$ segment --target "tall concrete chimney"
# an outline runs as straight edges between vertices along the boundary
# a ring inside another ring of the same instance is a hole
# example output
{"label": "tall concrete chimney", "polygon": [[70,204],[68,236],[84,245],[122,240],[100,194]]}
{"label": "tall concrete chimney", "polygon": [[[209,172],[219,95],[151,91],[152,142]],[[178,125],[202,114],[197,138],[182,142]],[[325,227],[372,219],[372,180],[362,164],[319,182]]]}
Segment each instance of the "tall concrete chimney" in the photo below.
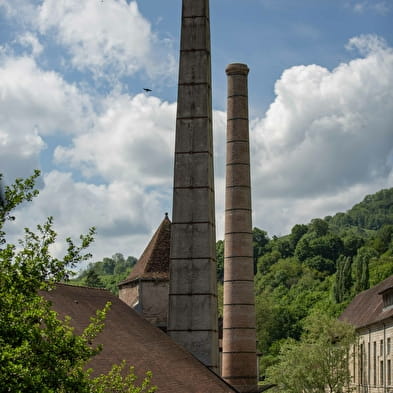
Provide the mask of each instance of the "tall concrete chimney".
{"label": "tall concrete chimney", "polygon": [[229,64],[226,70],[228,81],[227,122],[227,149],[226,182],[225,223],[224,276],[223,341],[222,376],[226,381],[240,392],[257,392],[256,322],[255,317],[255,304],[252,235],[250,169],[247,77],[249,70],[246,64]]}
{"label": "tall concrete chimney", "polygon": [[171,236],[168,334],[178,343],[182,345],[214,372],[218,372],[218,339],[215,228],[213,159],[212,124],[211,79],[209,0],[182,0],[182,16],[181,39],[175,150],[173,208]]}

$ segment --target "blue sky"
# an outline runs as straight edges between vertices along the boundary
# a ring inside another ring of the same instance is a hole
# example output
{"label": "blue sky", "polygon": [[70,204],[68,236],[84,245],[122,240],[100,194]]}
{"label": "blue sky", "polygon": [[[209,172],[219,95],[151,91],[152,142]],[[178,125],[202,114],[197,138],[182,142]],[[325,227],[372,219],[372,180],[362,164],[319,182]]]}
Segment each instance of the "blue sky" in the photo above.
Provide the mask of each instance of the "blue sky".
{"label": "blue sky", "polygon": [[[32,226],[52,214],[60,238],[86,232],[90,226],[96,226],[98,232],[93,251],[95,260],[118,252],[138,257],[167,211],[171,212],[173,159],[181,1],[69,0],[0,0],[0,167],[8,183],[17,176],[28,176],[34,167],[41,169],[40,197],[31,204],[20,209],[17,220],[9,230],[15,235],[25,226]],[[287,234],[293,225],[348,209],[366,195],[393,185],[393,0],[210,0],[211,21],[215,163],[217,239],[223,238],[226,85],[225,66],[232,62],[245,62],[250,67],[249,92],[253,190],[254,224],[272,235]],[[53,252],[61,253],[63,246],[61,240]],[[145,94],[142,87],[152,88],[151,94]]]}

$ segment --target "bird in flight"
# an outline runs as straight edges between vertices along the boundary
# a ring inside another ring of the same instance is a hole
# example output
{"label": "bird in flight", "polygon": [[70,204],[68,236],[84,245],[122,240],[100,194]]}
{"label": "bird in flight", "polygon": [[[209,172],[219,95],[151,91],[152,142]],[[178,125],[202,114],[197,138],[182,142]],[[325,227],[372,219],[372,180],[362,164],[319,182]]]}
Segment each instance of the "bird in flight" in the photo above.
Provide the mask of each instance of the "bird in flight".
{"label": "bird in flight", "polygon": [[151,89],[147,88],[143,88],[144,91],[148,93],[152,91]]}

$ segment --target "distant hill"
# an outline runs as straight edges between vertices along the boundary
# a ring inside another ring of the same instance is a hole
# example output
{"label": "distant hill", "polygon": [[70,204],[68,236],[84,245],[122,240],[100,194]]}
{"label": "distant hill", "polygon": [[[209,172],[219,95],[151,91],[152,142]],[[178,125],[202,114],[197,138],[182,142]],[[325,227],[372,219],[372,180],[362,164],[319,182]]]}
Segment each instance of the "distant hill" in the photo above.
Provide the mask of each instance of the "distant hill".
{"label": "distant hill", "polygon": [[117,284],[128,276],[137,261],[135,257],[129,255],[126,259],[121,253],[117,253],[110,257],[106,257],[101,261],[90,263],[86,269],[79,273],[79,275],[74,279],[70,280],[70,284],[101,288],[105,288],[118,295],[118,289]]}
{"label": "distant hill", "polygon": [[254,251],[257,327],[258,348],[262,355],[260,365],[260,373],[263,377],[266,368],[275,362],[282,340],[289,338],[299,339],[302,332],[305,318],[314,312],[322,312],[331,316],[337,317],[356,294],[378,283],[393,274],[393,189],[388,189],[366,196],[363,201],[357,204],[345,213],[337,213],[333,217],[315,218],[308,224],[298,224],[293,227],[290,234],[280,237],[269,238],[267,232],[254,227]]}
{"label": "distant hill", "polygon": [[338,213],[332,217],[326,218],[330,225],[340,227],[356,226],[365,229],[374,230],[378,230],[384,225],[389,224],[393,224],[393,188],[389,189],[384,189],[374,194],[366,196],[363,201],[357,204],[345,213]]}

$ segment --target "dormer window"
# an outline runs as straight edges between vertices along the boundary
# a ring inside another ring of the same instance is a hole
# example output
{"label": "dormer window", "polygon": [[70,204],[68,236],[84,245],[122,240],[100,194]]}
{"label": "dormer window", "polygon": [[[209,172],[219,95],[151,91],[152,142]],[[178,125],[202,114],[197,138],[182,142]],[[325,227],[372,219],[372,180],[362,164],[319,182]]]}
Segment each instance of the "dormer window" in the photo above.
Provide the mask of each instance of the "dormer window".
{"label": "dormer window", "polygon": [[390,287],[379,293],[383,298],[383,311],[385,311],[393,308],[393,287]]}

